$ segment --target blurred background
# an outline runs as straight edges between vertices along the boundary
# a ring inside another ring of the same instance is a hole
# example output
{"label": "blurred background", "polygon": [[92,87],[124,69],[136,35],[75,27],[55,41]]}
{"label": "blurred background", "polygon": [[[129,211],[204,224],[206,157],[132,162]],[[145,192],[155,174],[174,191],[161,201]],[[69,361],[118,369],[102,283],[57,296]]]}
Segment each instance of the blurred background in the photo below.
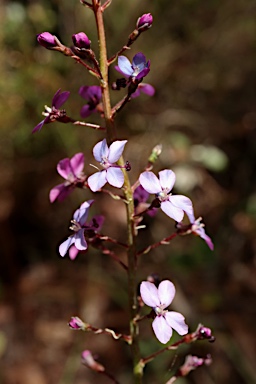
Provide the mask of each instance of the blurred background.
{"label": "blurred background", "polygon": [[[129,103],[117,117],[119,139],[129,138],[124,157],[132,163],[131,180],[135,182],[154,146],[162,142],[163,151],[154,171],[171,167],[176,173],[175,193],[184,194],[192,198],[197,216],[203,216],[207,232],[214,241],[215,249],[212,253],[203,240],[192,235],[174,239],[171,244],[141,257],[137,283],[153,272],[174,282],[177,290],[173,308],[184,314],[193,332],[199,322],[212,329],[217,341],[213,344],[203,341],[160,356],[145,369],[145,383],[165,383],[182,363],[188,353],[204,356],[209,352],[214,360],[210,367],[202,367],[177,383],[227,384],[250,384],[255,382],[256,340],[255,336],[256,246],[256,90],[256,3],[252,0],[179,0],[135,1],[113,0],[105,15],[109,57],[125,44],[140,14],[151,12],[154,17],[153,27],[138,40],[126,54],[131,60],[135,53],[142,51],[151,62],[151,71],[145,80],[157,89],[153,98],[143,95]],[[106,256],[91,248],[72,262],[68,257],[63,259],[57,254],[58,246],[69,233],[68,227],[74,211],[84,200],[92,198],[91,192],[77,190],[62,203],[50,204],[48,196],[51,188],[62,182],[56,171],[57,162],[78,152],[85,152],[85,173],[91,173],[92,147],[104,134],[86,128],[58,123],[44,126],[40,133],[31,134],[32,129],[41,119],[45,104],[50,105],[56,89],[68,90],[72,93],[65,107],[69,115],[79,120],[79,112],[84,102],[78,94],[79,86],[96,84],[94,78],[72,60],[38,45],[35,34],[46,31],[53,33],[67,46],[71,46],[73,33],[84,31],[92,41],[92,47],[97,53],[97,40],[92,11],[79,5],[79,0],[36,0],[12,1],[2,0],[0,7],[0,129],[0,273],[0,353],[1,361],[0,382],[8,384],[63,384],[108,383],[107,379],[91,372],[80,363],[81,350],[90,349],[107,368],[122,384],[129,383],[130,358],[128,347],[105,337],[71,331],[67,325],[71,316],[77,315],[98,327],[108,327],[127,333],[126,282],[123,270]],[[102,232],[125,242],[125,217],[122,203],[96,193],[92,214],[103,213],[106,217]],[[171,234],[175,230],[173,221],[160,212],[153,218],[145,217],[146,229],[141,230],[137,245],[140,249]],[[162,347],[153,336],[150,324],[146,323],[140,327],[143,335],[142,352],[145,356]],[[112,93],[113,105],[124,95],[123,91]],[[99,116],[95,114],[86,121],[102,124]],[[121,76],[111,67],[110,82]]]}

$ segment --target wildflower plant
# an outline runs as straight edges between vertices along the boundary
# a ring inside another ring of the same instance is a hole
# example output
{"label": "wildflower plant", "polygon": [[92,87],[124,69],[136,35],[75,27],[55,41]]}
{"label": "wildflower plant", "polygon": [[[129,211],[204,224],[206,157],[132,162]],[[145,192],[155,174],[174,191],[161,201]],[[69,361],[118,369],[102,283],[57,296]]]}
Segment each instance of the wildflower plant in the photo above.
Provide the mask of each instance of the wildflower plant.
{"label": "wildflower plant", "polygon": [[[128,51],[130,56],[131,47],[142,34],[150,29],[153,23],[153,16],[148,12],[139,17],[132,32],[118,52],[108,58],[103,14],[111,4],[111,0],[80,0],[81,4],[95,19],[98,33],[99,49],[99,58],[92,49],[93,43],[84,31],[72,35],[73,47],[66,46],[48,31],[37,35],[37,41],[44,48],[61,53],[83,66],[85,70],[94,77],[95,85],[89,86],[82,83],[78,94],[87,101],[81,111],[82,118],[87,119],[92,113],[99,112],[102,118],[102,124],[98,125],[76,119],[68,115],[65,109],[60,109],[70,96],[70,92],[58,90],[53,97],[51,107],[45,107],[44,119],[33,129],[32,133],[39,132],[47,123],[58,122],[104,131],[105,137],[96,143],[92,151],[98,165],[87,163],[84,154],[80,152],[59,161],[57,171],[64,181],[50,190],[50,202],[63,202],[67,196],[77,188],[82,188],[91,196],[90,200],[82,201],[79,208],[74,212],[70,228],[72,232],[68,238],[59,245],[59,254],[63,257],[68,253],[71,260],[75,260],[78,254],[85,251],[90,252],[91,247],[97,248],[100,252],[110,257],[110,262],[117,262],[122,268],[122,273],[127,276],[129,315],[127,322],[130,330],[128,334],[119,333],[107,327],[101,329],[74,315],[68,323],[71,329],[98,334],[105,334],[119,342],[126,342],[131,350],[133,383],[142,383],[144,367],[161,353],[170,353],[182,344],[188,344],[203,339],[213,341],[211,330],[200,324],[195,332],[189,332],[189,323],[181,313],[169,309],[176,292],[175,286],[166,276],[164,280],[158,281],[154,278],[139,275],[138,262],[139,258],[163,245],[167,245],[178,235],[194,234],[201,237],[212,250],[213,244],[210,238],[205,232],[201,219],[195,219],[192,201],[187,196],[171,194],[176,178],[174,171],[170,169],[161,170],[158,178],[153,170],[154,165],[161,153],[161,145],[154,147],[146,165],[136,177],[136,182],[132,185],[130,181],[129,173],[133,165],[123,159],[123,151],[130,145],[124,137],[119,137],[116,122],[116,116],[127,104],[142,92],[151,97],[155,92],[153,85],[142,83],[144,79],[154,67],[142,52],[134,53],[131,62],[123,53]],[[127,240],[124,244],[101,233],[104,216],[98,215],[88,220],[92,203],[97,210],[94,193],[108,193],[110,198],[121,200],[126,208]],[[155,216],[160,209],[172,220],[176,221],[176,229],[167,237],[149,245],[144,249],[137,249],[136,237],[141,235],[140,226],[145,215]],[[144,322],[152,320],[152,337],[156,336],[156,342],[165,345],[149,356],[142,356],[140,349],[140,330]],[[83,364],[96,372],[103,374],[115,383],[119,382],[112,373],[94,359],[93,353],[101,351],[81,351]],[[188,355],[184,364],[168,382],[173,382],[179,377],[184,376],[199,366],[210,363],[210,357],[200,358],[196,356]],[[111,105],[110,91],[125,89],[125,96],[115,105]],[[109,243],[118,244],[126,253],[126,261],[108,247]],[[112,64],[123,77],[109,83],[109,68]],[[173,329],[180,335],[178,341],[172,342]],[[116,193],[108,189],[108,185],[113,186]],[[188,218],[189,223],[183,222],[184,218]],[[150,194],[154,196],[150,203]]]}

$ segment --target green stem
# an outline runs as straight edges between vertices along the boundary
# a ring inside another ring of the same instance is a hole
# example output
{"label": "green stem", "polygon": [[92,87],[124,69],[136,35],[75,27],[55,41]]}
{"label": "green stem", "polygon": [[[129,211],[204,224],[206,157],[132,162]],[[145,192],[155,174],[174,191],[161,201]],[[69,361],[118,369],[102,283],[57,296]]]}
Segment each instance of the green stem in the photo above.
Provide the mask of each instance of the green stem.
{"label": "green stem", "polygon": [[[136,246],[135,242],[134,213],[133,195],[127,171],[123,167],[124,179],[124,183],[123,190],[126,202],[127,222],[127,241],[128,249],[127,253],[128,263],[128,291],[130,314],[130,326],[131,346],[131,350],[133,361],[134,384],[141,384],[142,382],[143,369],[140,364],[140,354],[138,338],[138,325],[134,320],[137,313],[137,299],[136,266]],[[101,86],[102,90],[102,98],[107,134],[107,139],[108,145],[117,138],[114,122],[112,116],[108,77],[108,69],[107,52],[103,14],[103,9],[99,0],[93,0],[93,8],[96,19],[99,43],[99,57],[100,69],[102,76]],[[121,167],[125,165],[124,159],[121,157],[118,163]]]}

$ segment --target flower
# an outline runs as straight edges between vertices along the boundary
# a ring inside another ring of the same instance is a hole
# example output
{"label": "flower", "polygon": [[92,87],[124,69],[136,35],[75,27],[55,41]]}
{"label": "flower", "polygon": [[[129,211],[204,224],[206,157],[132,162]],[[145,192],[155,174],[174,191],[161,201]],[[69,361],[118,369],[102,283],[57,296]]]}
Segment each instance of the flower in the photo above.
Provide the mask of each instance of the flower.
{"label": "flower", "polygon": [[136,97],[140,96],[141,93],[143,93],[149,96],[153,96],[155,93],[155,89],[152,85],[145,83],[140,83],[137,88],[135,92],[131,95],[132,98],[136,98]]}
{"label": "flower", "polygon": [[180,222],[183,218],[185,212],[188,216],[190,218],[194,217],[193,208],[191,200],[187,197],[182,195],[175,195],[175,196],[170,193],[174,185],[176,177],[174,172],[171,170],[163,170],[159,172],[159,180],[154,173],[150,171],[143,172],[139,177],[140,183],[146,191],[152,194],[156,194],[156,196],[160,203],[162,211],[175,220],[175,221]]}
{"label": "flower", "polygon": [[207,366],[211,364],[212,360],[210,355],[208,355],[204,358],[201,358],[197,356],[191,355],[187,355],[185,359],[185,361],[183,365],[179,368],[178,372],[178,376],[179,376],[183,377],[188,375],[191,371],[205,364]]}
{"label": "flower", "polygon": [[90,350],[84,350],[82,353],[81,358],[82,356],[82,363],[89,368],[97,372],[103,372],[105,371],[105,367],[101,364],[96,361],[93,356]]}
{"label": "flower", "polygon": [[32,133],[34,133],[38,131],[40,131],[44,124],[50,123],[55,121],[57,120],[61,122],[67,122],[67,119],[65,110],[61,110],[59,109],[67,100],[71,92],[67,91],[61,92],[60,88],[55,94],[52,100],[52,107],[45,106],[45,112],[41,113],[45,116],[45,119],[40,122],[32,131]]}
{"label": "flower", "polygon": [[142,32],[148,29],[152,26],[153,20],[153,16],[149,13],[145,14],[142,15],[142,16],[138,18],[136,26],[139,31]]}
{"label": "flower", "polygon": [[100,103],[102,94],[100,86],[81,86],[79,90],[79,94],[86,100],[88,100],[88,103],[82,107],[80,113],[83,118],[87,117],[94,112],[95,112],[98,105]]}
{"label": "flower", "polygon": [[124,147],[128,140],[114,141],[109,148],[105,139],[95,145],[93,149],[93,153],[96,160],[101,164],[104,169],[90,176],[87,181],[90,188],[93,192],[99,191],[107,182],[111,185],[118,188],[122,188],[124,181],[124,176],[122,170],[119,166],[115,164],[121,156],[124,149]]}
{"label": "flower", "polygon": [[[135,214],[137,215],[144,211],[151,205],[147,203],[148,196],[149,198],[149,193],[140,185],[134,190],[133,197],[135,210]],[[158,211],[154,208],[149,209],[147,212],[148,215],[153,217],[156,213]]]}
{"label": "flower", "polygon": [[118,66],[115,67],[115,69],[127,77],[132,78],[132,80],[140,80],[148,74],[150,70],[150,60],[146,61],[146,57],[142,52],[138,53],[133,57],[132,64],[130,62],[125,56],[119,56],[118,59]]}
{"label": "flower", "polygon": [[85,328],[85,324],[80,318],[76,316],[77,317],[71,317],[71,319],[68,325],[69,325],[69,327],[75,330],[84,330]]}
{"label": "flower", "polygon": [[91,42],[87,36],[84,32],[79,32],[81,33],[74,34],[72,35],[72,39],[75,47],[79,49],[90,49],[90,46]]}
{"label": "flower", "polygon": [[70,228],[75,233],[72,235],[59,246],[59,252],[62,257],[64,257],[70,247],[74,244],[77,250],[82,251],[87,249],[87,243],[84,235],[85,229],[91,229],[87,226],[85,226],[86,221],[88,216],[89,210],[90,207],[94,200],[90,200],[85,202],[80,206],[80,208],[76,210],[71,221],[72,224]]}
{"label": "flower", "polygon": [[37,40],[40,45],[48,49],[50,49],[56,47],[57,45],[55,38],[55,36],[48,32],[44,32],[37,35]]}
{"label": "flower", "polygon": [[195,219],[194,215],[190,215],[189,217],[190,223],[189,225],[181,223],[177,223],[177,229],[178,234],[184,235],[193,233],[194,234],[201,237],[212,251],[214,249],[214,245],[210,237],[205,233],[204,225],[205,224],[201,223],[202,218],[200,217],[197,219]]}
{"label": "flower", "polygon": [[143,281],[140,286],[140,291],[141,297],[144,303],[154,309],[156,316],[152,324],[153,329],[156,336],[161,343],[166,344],[170,339],[172,335],[173,329],[181,335],[185,335],[188,331],[188,327],[184,320],[185,320],[184,316],[178,312],[170,311],[164,309],[170,305],[175,295],[175,288],[172,282],[168,280],[164,280],[159,284],[158,288],[152,283],[147,281]]}
{"label": "flower", "polygon": [[83,153],[76,153],[71,159],[67,158],[63,159],[58,163],[57,168],[58,173],[66,180],[64,183],[58,185],[51,189],[49,196],[50,201],[52,204],[55,200],[62,201],[70,194],[77,184],[81,183],[81,184],[85,181],[85,177],[83,172],[84,164],[84,157]]}
{"label": "flower", "polygon": [[[96,237],[96,233],[101,230],[104,220],[104,216],[100,215],[95,215],[88,224],[87,226],[86,224],[85,233],[86,237],[90,239],[93,245],[93,238]],[[69,254],[69,258],[74,261],[81,250],[77,249],[75,245],[71,245],[68,252]],[[82,251],[86,251],[86,248],[85,250]],[[97,242],[97,237],[96,240]]]}

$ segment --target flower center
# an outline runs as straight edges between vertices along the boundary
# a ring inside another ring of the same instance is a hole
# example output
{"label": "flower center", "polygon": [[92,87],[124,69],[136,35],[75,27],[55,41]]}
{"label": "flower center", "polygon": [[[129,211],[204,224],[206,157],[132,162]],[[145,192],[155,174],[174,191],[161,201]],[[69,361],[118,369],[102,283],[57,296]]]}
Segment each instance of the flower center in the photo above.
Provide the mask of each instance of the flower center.
{"label": "flower center", "polygon": [[160,304],[160,305],[154,308],[154,310],[157,316],[164,316],[166,312],[169,312],[163,308],[165,308],[165,305],[164,304]]}
{"label": "flower center", "polygon": [[161,202],[168,200],[170,195],[171,195],[170,190],[168,188],[164,188],[163,190],[156,195],[160,201]]}
{"label": "flower center", "polygon": [[71,220],[71,224],[72,224],[70,227],[71,230],[75,232],[77,232],[82,229],[81,225],[75,220]]}

